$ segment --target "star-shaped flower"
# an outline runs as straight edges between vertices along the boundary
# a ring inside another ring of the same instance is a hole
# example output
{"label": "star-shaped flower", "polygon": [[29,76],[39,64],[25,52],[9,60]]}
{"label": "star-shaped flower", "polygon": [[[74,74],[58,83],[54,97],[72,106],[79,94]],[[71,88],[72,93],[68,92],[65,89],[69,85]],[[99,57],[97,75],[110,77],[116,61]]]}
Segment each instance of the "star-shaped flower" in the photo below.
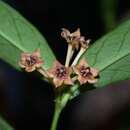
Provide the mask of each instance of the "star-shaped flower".
{"label": "star-shaped flower", "polygon": [[70,32],[68,29],[63,28],[61,34],[61,35],[66,41],[72,45],[73,49],[77,49],[78,51],[79,48],[79,44],[80,46],[79,41],[81,35],[79,27],[75,32],[71,33]]}
{"label": "star-shaped flower", "polygon": [[28,72],[31,72],[38,68],[42,67],[40,66],[45,62],[39,57],[41,57],[40,53],[40,49],[38,49],[40,48],[36,49],[34,53],[31,53],[27,52],[21,53],[21,58],[19,62],[18,63],[21,68],[26,68],[24,69]]}
{"label": "star-shaped flower", "polygon": [[85,41],[85,37],[83,36],[81,36],[79,40],[80,43],[82,48],[87,49],[89,46],[89,44],[91,40],[90,39],[86,40]]}
{"label": "star-shaped flower", "polygon": [[48,76],[53,79],[53,82],[56,88],[64,84],[65,85],[72,85],[73,83],[70,76],[72,72],[72,69],[70,67],[66,67],[64,66],[60,63],[58,61],[54,61],[53,66],[52,68],[47,71]]}
{"label": "star-shaped flower", "polygon": [[99,73],[97,69],[90,67],[85,59],[83,59],[85,58],[81,59],[80,63],[75,67],[73,67],[74,72],[79,76],[77,78],[81,85],[87,83],[91,83],[92,84],[97,82]]}

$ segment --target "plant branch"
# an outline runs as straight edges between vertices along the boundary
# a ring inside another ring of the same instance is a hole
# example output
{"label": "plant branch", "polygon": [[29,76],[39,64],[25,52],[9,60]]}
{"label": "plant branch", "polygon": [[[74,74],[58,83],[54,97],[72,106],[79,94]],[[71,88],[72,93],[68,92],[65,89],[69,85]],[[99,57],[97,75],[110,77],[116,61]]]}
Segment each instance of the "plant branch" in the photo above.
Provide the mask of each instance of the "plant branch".
{"label": "plant branch", "polygon": [[55,101],[55,109],[53,118],[51,126],[51,129],[49,130],[56,130],[59,118],[61,113],[63,109],[66,105],[70,97],[70,94],[66,93],[68,94],[61,95],[63,96],[58,95]]}

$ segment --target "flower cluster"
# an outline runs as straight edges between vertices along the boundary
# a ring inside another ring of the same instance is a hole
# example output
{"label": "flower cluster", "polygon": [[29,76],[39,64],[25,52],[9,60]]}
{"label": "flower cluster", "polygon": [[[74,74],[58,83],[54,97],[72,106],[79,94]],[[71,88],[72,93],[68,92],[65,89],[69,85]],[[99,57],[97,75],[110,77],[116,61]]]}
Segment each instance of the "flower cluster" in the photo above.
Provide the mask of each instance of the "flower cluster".
{"label": "flower cluster", "polygon": [[[62,38],[63,38],[67,41],[68,45],[68,49],[66,59],[65,65],[62,65],[60,62],[56,61],[58,60],[54,61],[52,68],[45,70],[42,66],[43,63],[44,65],[44,61],[41,59],[40,50],[41,49],[36,49],[34,53],[25,52],[21,54],[21,58],[19,62],[18,63],[21,68],[26,68],[24,69],[28,72],[31,72],[35,70],[39,71],[40,73],[50,81],[53,83],[56,88],[65,85],[73,85],[77,80],[81,85],[83,84],[90,83],[92,84],[97,82],[99,73],[98,70],[89,66],[85,58],[82,58],[80,61],[79,60],[85,51],[88,49],[90,41],[90,38],[89,40],[85,40],[85,37],[81,35],[79,27],[75,32],[71,33],[70,32],[70,31],[64,28],[63,27],[61,34]],[[73,56],[75,50],[77,50],[79,51],[77,55],[71,65],[70,66],[70,62]],[[79,61],[79,63],[77,62]]]}

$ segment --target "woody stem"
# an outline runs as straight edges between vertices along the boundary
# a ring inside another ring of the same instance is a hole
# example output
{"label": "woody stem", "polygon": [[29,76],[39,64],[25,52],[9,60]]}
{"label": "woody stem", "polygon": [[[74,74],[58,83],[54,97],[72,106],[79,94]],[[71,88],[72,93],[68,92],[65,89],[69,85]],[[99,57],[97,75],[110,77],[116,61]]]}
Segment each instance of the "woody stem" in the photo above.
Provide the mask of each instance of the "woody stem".
{"label": "woody stem", "polygon": [[68,44],[67,54],[66,57],[65,66],[68,67],[69,65],[70,60],[72,56],[72,45],[70,44]]}
{"label": "woody stem", "polygon": [[79,52],[76,57],[71,66],[75,66],[80,58],[86,50],[85,48],[81,48]]}

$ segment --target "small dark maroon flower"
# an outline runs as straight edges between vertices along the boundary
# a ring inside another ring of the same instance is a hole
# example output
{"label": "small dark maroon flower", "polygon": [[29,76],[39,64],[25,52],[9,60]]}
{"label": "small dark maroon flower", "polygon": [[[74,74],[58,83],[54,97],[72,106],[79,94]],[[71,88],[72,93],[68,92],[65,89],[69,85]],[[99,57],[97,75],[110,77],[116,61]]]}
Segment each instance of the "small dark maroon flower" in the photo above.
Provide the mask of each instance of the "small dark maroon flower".
{"label": "small dark maroon flower", "polygon": [[81,48],[85,48],[83,49],[87,50],[85,49],[89,48],[89,44],[91,40],[89,39],[87,40],[86,41],[84,36],[81,36],[79,40],[80,44],[81,44]]}
{"label": "small dark maroon flower", "polygon": [[83,59],[85,58],[81,59],[80,63],[75,67],[73,67],[74,72],[79,76],[77,78],[81,85],[87,83],[87,82],[92,84],[97,82],[98,78],[97,77],[99,74],[98,70],[89,66],[85,59]]}
{"label": "small dark maroon flower", "polygon": [[72,69],[70,67],[66,67],[61,64],[57,61],[55,61],[52,68],[47,71],[48,77],[52,78],[53,80],[53,82],[56,88],[64,84],[65,85],[72,85],[73,83],[70,76],[72,72]]}
{"label": "small dark maroon flower", "polygon": [[21,58],[19,62],[18,63],[21,68],[26,68],[24,69],[28,72],[31,72],[38,68],[42,67],[40,66],[45,62],[39,57],[41,57],[40,53],[40,49],[39,48],[37,49],[36,50],[34,53],[31,53],[27,52],[21,53]]}
{"label": "small dark maroon flower", "polygon": [[79,27],[75,32],[71,33],[70,32],[68,29],[63,28],[61,34],[61,35],[67,42],[67,43],[71,44],[73,49],[77,49],[78,50],[80,45],[79,40],[81,35]]}

